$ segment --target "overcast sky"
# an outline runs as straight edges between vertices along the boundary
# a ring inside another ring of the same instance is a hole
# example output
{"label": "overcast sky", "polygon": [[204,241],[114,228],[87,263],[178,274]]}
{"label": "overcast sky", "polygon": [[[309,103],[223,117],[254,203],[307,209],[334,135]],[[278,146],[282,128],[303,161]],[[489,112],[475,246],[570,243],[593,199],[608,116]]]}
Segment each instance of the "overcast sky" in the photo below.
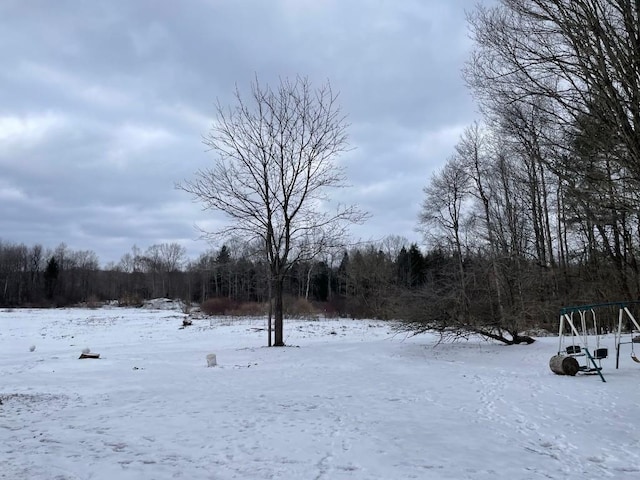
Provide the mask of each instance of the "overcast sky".
{"label": "overcast sky", "polygon": [[397,235],[422,243],[415,230],[424,187],[433,171],[447,159],[463,129],[476,119],[476,108],[460,77],[471,46],[464,13],[477,3],[471,0],[55,0],[1,0],[0,11],[0,241],[54,248],[63,241],[73,250],[94,250],[103,264],[120,259],[134,244],[143,250],[155,243],[180,242],[192,258],[209,248],[193,225],[214,226],[220,215],[203,211],[186,193],[175,189],[174,183],[191,178],[197,169],[211,165],[214,159],[201,142],[214,117],[214,101],[230,104],[235,84],[246,93],[255,74],[262,83],[275,84],[279,77],[308,76],[316,86],[327,79],[340,94],[340,105],[349,118],[351,152],[343,157],[351,188],[341,196],[372,215],[365,225],[352,228],[352,238],[365,240]]}

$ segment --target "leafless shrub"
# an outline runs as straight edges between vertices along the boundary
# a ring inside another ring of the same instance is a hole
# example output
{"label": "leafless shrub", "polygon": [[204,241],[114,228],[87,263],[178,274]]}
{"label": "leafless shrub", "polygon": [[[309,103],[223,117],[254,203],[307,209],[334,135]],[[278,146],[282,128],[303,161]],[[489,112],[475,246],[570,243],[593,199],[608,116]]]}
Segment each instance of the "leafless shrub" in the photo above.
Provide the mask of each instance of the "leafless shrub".
{"label": "leafless shrub", "polygon": [[143,300],[137,294],[125,293],[118,301],[118,305],[122,307],[143,307]]}
{"label": "leafless shrub", "polygon": [[299,297],[290,297],[285,299],[284,308],[284,313],[287,318],[317,318],[319,312],[309,300]]}
{"label": "leafless shrub", "polygon": [[207,315],[211,316],[216,315],[229,315],[234,310],[238,307],[238,303],[232,299],[225,297],[217,297],[213,298],[210,298],[204,301],[201,305],[201,311]]}
{"label": "leafless shrub", "polygon": [[100,308],[103,304],[96,295],[90,295],[87,299],[86,303],[86,307],[91,309],[95,309]]}
{"label": "leafless shrub", "polygon": [[185,300],[181,302],[181,310],[185,315],[189,315],[191,313],[192,307],[192,303],[190,299],[186,298]]}
{"label": "leafless shrub", "polygon": [[237,305],[230,313],[231,315],[236,316],[242,317],[247,316],[262,316],[267,314],[268,310],[268,306],[265,304],[257,302],[245,302]]}

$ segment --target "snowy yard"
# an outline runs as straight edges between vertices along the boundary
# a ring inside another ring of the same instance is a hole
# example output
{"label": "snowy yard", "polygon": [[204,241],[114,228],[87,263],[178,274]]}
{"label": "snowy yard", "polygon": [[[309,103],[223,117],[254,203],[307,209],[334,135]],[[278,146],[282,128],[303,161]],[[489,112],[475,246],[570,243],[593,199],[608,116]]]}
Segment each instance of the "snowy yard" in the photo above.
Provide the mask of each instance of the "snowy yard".
{"label": "snowy yard", "polygon": [[[435,337],[395,335],[384,322],[351,320],[287,321],[285,327],[286,348],[265,348],[264,320],[194,320],[193,326],[179,330],[184,315],[170,310],[104,308],[99,310],[0,310],[0,478],[13,480],[212,479],[457,479],[640,479],[640,369],[623,350],[620,370],[615,369],[615,354],[603,362],[606,384],[596,376],[563,377],[552,374],[547,364],[557,347],[556,338],[542,338],[531,346],[507,346],[477,341],[435,346]],[[77,359],[85,346],[100,354],[100,359]],[[218,367],[206,368],[206,354],[217,354]],[[613,337],[603,341],[613,353]]]}

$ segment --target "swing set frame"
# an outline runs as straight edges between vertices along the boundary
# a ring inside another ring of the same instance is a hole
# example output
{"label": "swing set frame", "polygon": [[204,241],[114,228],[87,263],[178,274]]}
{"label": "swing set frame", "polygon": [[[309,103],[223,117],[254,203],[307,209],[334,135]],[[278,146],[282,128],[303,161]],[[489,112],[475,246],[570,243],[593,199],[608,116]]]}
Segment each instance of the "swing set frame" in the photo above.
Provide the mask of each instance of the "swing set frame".
{"label": "swing set frame", "polygon": [[[638,322],[626,306],[620,308],[619,313],[618,328],[616,332],[616,338],[615,342],[616,348],[616,369],[619,369],[620,346],[623,344],[631,344],[631,358],[635,363],[640,363],[640,359],[635,355],[634,348],[634,343],[640,343],[640,325]],[[632,328],[630,341],[622,341],[622,329],[624,317],[624,313],[631,322],[634,328]]]}
{"label": "swing set frame", "polygon": [[[615,333],[616,367],[618,370],[621,345],[631,344],[631,357],[634,362],[640,363],[640,359],[635,355],[633,343],[640,343],[640,325],[628,307],[633,304],[640,304],[640,301],[629,301],[627,302],[614,302],[566,307],[560,310],[558,355],[570,356],[577,359],[583,358],[585,363],[579,366],[579,373],[597,373],[603,382],[607,382],[602,374],[601,360],[608,357],[608,349],[600,347],[601,332],[596,319],[596,309],[606,307],[618,307],[618,323]],[[625,319],[631,322],[631,333],[632,337],[630,341],[624,341],[623,325],[627,325]],[[593,353],[589,348],[589,336],[591,331],[596,337],[596,344]],[[570,335],[572,344],[564,348],[565,339],[566,335]],[[579,316],[579,322],[573,319],[576,312]]]}

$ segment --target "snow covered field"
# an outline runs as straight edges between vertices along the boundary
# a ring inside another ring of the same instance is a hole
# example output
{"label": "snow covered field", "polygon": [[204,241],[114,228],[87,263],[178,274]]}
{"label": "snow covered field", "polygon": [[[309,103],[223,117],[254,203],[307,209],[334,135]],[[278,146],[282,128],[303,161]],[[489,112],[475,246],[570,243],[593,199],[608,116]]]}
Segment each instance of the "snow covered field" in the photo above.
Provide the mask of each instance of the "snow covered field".
{"label": "snow covered field", "polygon": [[[563,377],[552,374],[547,364],[557,347],[555,338],[542,338],[532,345],[510,347],[476,341],[435,346],[436,337],[395,335],[385,322],[352,320],[286,321],[285,330],[286,348],[265,348],[264,320],[194,320],[193,326],[180,330],[183,314],[168,310],[106,308],[97,310],[0,310],[0,479],[108,480],[123,479],[475,479],[640,479],[640,367],[623,351],[620,370],[615,370],[615,355],[604,361],[606,384],[596,376]],[[85,346],[100,354],[100,359],[77,359]],[[206,368],[206,354],[216,353],[219,366]],[[613,351],[613,337],[603,342]]]}

